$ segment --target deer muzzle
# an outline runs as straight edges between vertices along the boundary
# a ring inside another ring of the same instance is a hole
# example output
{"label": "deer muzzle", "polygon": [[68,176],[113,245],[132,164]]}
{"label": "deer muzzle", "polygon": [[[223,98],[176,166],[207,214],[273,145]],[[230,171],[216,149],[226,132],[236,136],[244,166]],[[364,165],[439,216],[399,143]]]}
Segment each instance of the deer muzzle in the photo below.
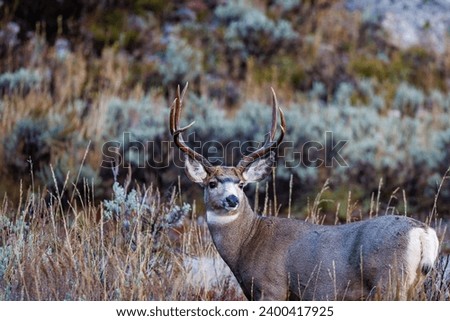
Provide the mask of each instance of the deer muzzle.
{"label": "deer muzzle", "polygon": [[236,209],[239,204],[239,200],[237,196],[233,194],[228,196],[224,199],[223,204],[224,208],[229,209],[229,210]]}

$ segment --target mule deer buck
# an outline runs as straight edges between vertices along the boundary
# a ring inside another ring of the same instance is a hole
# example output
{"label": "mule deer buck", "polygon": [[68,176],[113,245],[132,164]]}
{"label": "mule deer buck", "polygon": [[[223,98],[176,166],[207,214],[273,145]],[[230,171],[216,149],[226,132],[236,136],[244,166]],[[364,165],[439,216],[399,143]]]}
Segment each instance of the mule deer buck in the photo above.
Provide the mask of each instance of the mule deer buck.
{"label": "mule deer buck", "polygon": [[[207,224],[216,248],[235,276],[248,300],[357,300],[375,298],[376,294],[383,294],[390,290],[396,291],[398,299],[407,299],[409,294],[432,268],[438,254],[439,243],[435,231],[426,225],[410,217],[390,215],[373,218],[368,220],[333,226],[318,225],[295,219],[259,216],[253,211],[243,190],[244,186],[261,180],[271,172],[276,160],[275,150],[282,140],[285,132],[285,119],[273,90],[272,122],[268,138],[260,148],[242,158],[236,167],[214,166],[204,157],[189,147],[181,135],[194,124],[183,127],[179,126],[183,98],[187,88],[187,84],[182,93],[179,88],[170,112],[170,131],[176,145],[185,155],[185,171],[190,180],[203,187]],[[280,134],[276,140],[278,111],[281,119]]]}

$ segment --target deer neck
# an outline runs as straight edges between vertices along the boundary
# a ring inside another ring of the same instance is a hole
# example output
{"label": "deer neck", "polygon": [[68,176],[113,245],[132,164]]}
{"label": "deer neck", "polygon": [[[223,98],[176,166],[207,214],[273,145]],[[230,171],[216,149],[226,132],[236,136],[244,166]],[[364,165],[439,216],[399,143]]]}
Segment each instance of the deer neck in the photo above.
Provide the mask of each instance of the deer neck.
{"label": "deer neck", "polygon": [[220,255],[233,271],[239,259],[241,250],[246,243],[250,240],[255,233],[255,228],[257,225],[258,217],[254,212],[248,203],[248,199],[244,199],[236,210],[226,215],[222,215],[216,212],[211,209],[207,209],[207,223],[214,243]]}

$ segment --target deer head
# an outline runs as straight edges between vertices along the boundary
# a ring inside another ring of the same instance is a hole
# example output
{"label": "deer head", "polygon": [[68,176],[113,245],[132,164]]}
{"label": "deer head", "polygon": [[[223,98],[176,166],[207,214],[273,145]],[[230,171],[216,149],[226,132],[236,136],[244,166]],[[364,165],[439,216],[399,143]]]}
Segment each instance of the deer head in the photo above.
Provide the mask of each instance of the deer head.
{"label": "deer head", "polygon": [[[239,162],[237,166],[214,166],[202,155],[196,152],[187,145],[181,135],[194,124],[194,122],[184,127],[179,126],[182,104],[185,93],[187,89],[187,84],[180,94],[180,87],[178,87],[177,94],[170,111],[170,131],[176,145],[179,149],[185,153],[185,170],[189,179],[203,187],[205,203],[208,211],[212,211],[219,215],[226,215],[238,210],[243,202],[247,201],[243,189],[246,184],[260,181],[270,173],[276,161],[276,149],[283,139],[285,131],[285,119],[282,110],[278,105],[276,95],[272,88],[273,101],[272,112],[272,123],[269,133],[265,142],[261,147],[249,154],[244,156]],[[278,111],[280,112],[281,124],[281,132],[277,140],[275,139],[277,128],[277,115]]]}

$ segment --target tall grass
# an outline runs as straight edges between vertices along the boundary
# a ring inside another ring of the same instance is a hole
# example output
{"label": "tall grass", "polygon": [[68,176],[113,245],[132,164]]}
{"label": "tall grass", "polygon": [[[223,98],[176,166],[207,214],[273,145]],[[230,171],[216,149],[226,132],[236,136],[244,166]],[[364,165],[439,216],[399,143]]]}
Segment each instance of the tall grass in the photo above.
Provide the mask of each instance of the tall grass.
{"label": "tall grass", "polygon": [[[63,190],[53,194],[35,192],[31,190],[21,191],[22,201],[17,208],[12,208],[5,197],[0,212],[0,300],[203,300],[242,299],[242,295],[234,284],[229,271],[216,253],[204,225],[197,225],[194,214],[188,219],[189,206],[181,207],[175,204],[175,196],[163,201],[159,192],[151,187],[128,191],[125,186],[114,189],[124,192],[128,201],[140,201],[140,207],[132,208],[120,207],[111,217],[107,214],[112,205],[95,205],[92,198],[93,190],[84,195],[78,194],[75,200],[67,204],[62,201]],[[117,201],[121,197],[116,194],[110,202]],[[212,272],[226,271],[216,275]]]}
{"label": "tall grass", "polygon": [[[196,212],[196,205],[179,204],[180,198],[174,193],[165,197],[155,188],[142,186],[134,190],[130,188],[129,181],[122,185],[115,183],[112,198],[96,206],[88,181],[83,195],[76,189],[73,200],[65,202],[63,196],[68,191],[62,188],[55,193],[20,189],[21,203],[14,209],[5,196],[0,209],[0,300],[243,300],[244,296],[228,268],[218,255],[212,242],[203,217]],[[416,300],[449,300],[448,286],[450,269],[448,256],[442,256],[423,286],[408,298]],[[329,186],[325,185],[309,207],[307,220],[318,223],[326,221],[327,213],[323,212],[323,204],[331,202],[324,197]],[[433,216],[433,223],[442,239],[446,227]],[[356,218],[351,206],[347,206],[347,222]],[[376,299],[396,299],[395,287],[385,296]],[[267,196],[263,203],[275,204]],[[372,204],[372,208],[379,208],[379,204]],[[270,215],[270,210],[266,208],[266,214]],[[336,204],[336,210],[342,205]],[[372,201],[380,199],[375,196]]]}

